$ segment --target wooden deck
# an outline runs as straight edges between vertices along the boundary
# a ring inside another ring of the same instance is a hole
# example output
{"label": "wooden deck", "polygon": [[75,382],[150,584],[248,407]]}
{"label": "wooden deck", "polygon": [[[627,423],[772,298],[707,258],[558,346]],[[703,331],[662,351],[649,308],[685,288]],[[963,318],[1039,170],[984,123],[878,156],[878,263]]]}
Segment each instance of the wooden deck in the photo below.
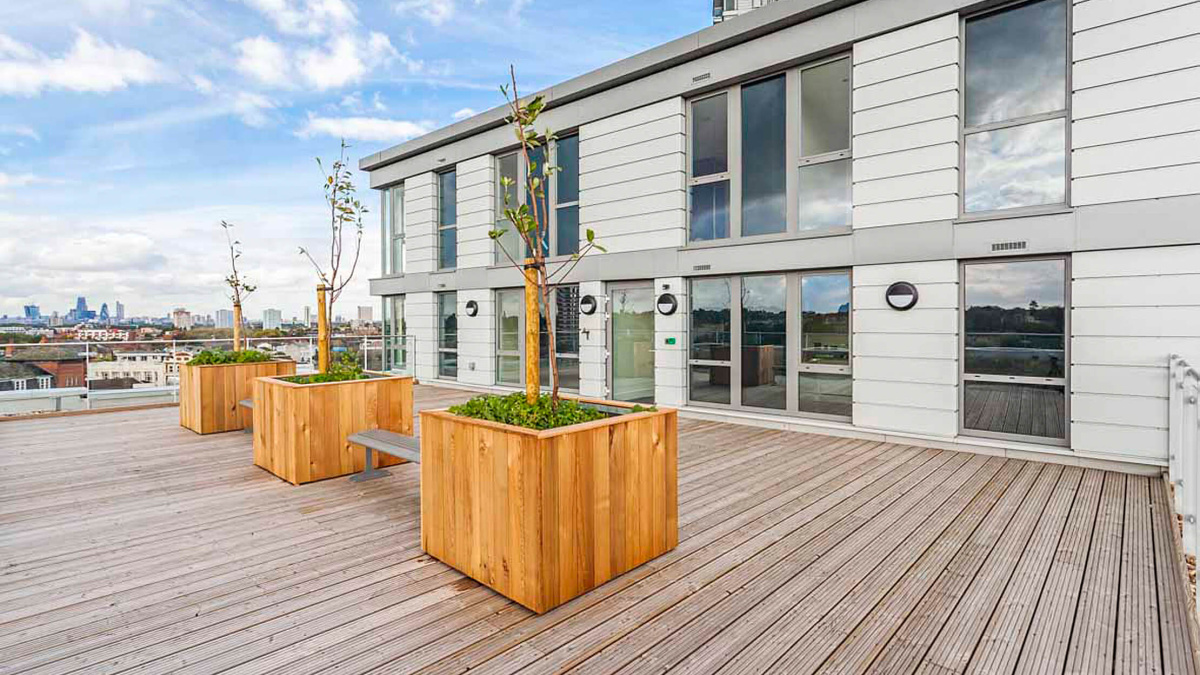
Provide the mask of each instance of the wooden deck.
{"label": "wooden deck", "polygon": [[[1166,491],[1158,479],[912,447],[694,421],[680,421],[680,545],[676,550],[542,616],[533,615],[420,552],[418,474],[415,466],[394,467],[390,478],[359,485],[340,478],[295,488],[252,466],[250,436],[238,432],[202,438],[179,428],[175,409],[0,423],[0,673],[553,673],[766,672],[789,673],[1195,673],[1183,581],[1175,561]],[[418,386],[418,407],[439,406],[464,397],[463,393]]]}

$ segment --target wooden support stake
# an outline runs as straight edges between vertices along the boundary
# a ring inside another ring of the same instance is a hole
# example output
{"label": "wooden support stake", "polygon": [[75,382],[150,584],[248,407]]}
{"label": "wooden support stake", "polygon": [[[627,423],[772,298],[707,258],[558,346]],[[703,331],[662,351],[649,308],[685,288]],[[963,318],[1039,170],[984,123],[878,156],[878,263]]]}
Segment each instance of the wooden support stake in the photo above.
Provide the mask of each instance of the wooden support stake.
{"label": "wooden support stake", "polygon": [[525,286],[525,373],[527,402],[531,404],[536,402],[540,393],[540,372],[539,368],[540,354],[540,314],[538,290],[538,272],[534,258],[526,258],[524,272]]}
{"label": "wooden support stake", "polygon": [[242,348],[242,335],[243,317],[241,303],[234,303],[233,310],[233,351],[240,351]]}
{"label": "wooden support stake", "polygon": [[328,372],[330,357],[330,341],[328,315],[326,303],[327,288],[324,284],[317,286],[318,336],[318,372],[323,374]]}

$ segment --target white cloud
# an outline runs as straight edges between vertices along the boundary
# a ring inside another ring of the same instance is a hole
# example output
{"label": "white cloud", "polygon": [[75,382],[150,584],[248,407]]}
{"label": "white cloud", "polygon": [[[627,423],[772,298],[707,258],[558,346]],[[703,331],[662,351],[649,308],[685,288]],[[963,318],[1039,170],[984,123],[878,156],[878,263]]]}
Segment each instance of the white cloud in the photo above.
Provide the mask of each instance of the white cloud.
{"label": "white cloud", "polygon": [[77,30],[74,44],[63,57],[54,58],[40,53],[30,47],[5,36],[0,37],[0,94],[35,96],[46,90],[63,90],[83,92],[108,92],[127,88],[132,85],[150,84],[166,80],[169,74],[166,68],[153,58],[137,50],[106,42],[82,30]]}
{"label": "white cloud", "polygon": [[372,107],[375,111],[382,112],[387,111],[387,106],[383,103],[380,92],[376,91],[374,94],[372,100]]}
{"label": "white cloud", "polygon": [[24,187],[39,181],[36,175],[30,173],[18,174],[11,174],[0,171],[0,192],[8,189]]}
{"label": "white cloud", "polygon": [[454,17],[457,10],[455,0],[401,0],[395,4],[395,11],[403,16],[410,15],[415,15],[436,26],[440,26]]}
{"label": "white cloud", "polygon": [[215,85],[209,78],[199,75],[195,75],[191,78],[194,86],[200,93],[208,95],[213,93],[216,89]]}
{"label": "white cloud", "polygon": [[278,87],[291,86],[291,66],[288,55],[283,47],[265,36],[245,39],[235,45],[238,56],[236,67],[241,72],[262,84]]}
{"label": "white cloud", "polygon": [[456,121],[460,121],[474,116],[478,113],[476,111],[468,107],[469,108],[463,108],[453,113],[452,117]]}
{"label": "white cloud", "polygon": [[244,0],[247,5],[261,13],[271,20],[280,32],[291,35],[314,36],[334,34],[357,24],[354,4],[344,0]]}
{"label": "white cloud", "polygon": [[325,136],[375,142],[400,142],[430,132],[434,126],[432,123],[423,121],[418,122],[369,117],[348,117],[336,118],[315,116],[310,114],[306,123],[296,134],[302,137]]}
{"label": "white cloud", "polygon": [[302,85],[323,91],[360,83],[371,69],[385,65],[398,57],[412,71],[421,65],[399,54],[385,33],[371,32],[361,37],[349,33],[330,38],[324,45],[291,50],[263,35],[243,40],[235,46],[238,52],[237,69],[260,84],[278,88],[295,88]]}
{"label": "white cloud", "polygon": [[9,124],[0,124],[0,135],[12,135],[25,137],[40,142],[41,138],[37,131],[31,127],[23,125]]}

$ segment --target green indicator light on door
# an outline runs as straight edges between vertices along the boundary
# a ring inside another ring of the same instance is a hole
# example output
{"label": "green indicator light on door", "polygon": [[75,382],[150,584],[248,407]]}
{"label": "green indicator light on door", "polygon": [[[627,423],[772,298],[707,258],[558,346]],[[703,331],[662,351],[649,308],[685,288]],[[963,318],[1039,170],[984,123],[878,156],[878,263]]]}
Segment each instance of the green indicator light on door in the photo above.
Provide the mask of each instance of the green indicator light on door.
{"label": "green indicator light on door", "polygon": [[672,337],[668,337],[664,342],[668,345],[675,345],[676,343],[676,338]]}

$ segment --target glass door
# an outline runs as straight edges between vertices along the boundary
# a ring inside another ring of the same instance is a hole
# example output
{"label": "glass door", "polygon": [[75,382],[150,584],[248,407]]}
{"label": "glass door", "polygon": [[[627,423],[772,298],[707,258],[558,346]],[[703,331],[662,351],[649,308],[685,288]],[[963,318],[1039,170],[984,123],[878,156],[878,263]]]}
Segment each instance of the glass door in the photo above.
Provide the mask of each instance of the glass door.
{"label": "glass door", "polygon": [[611,305],[610,333],[611,341],[610,375],[612,398],[618,401],[645,403],[653,403],[655,394],[655,331],[655,306],[654,289],[652,281],[611,285],[609,290]]}

